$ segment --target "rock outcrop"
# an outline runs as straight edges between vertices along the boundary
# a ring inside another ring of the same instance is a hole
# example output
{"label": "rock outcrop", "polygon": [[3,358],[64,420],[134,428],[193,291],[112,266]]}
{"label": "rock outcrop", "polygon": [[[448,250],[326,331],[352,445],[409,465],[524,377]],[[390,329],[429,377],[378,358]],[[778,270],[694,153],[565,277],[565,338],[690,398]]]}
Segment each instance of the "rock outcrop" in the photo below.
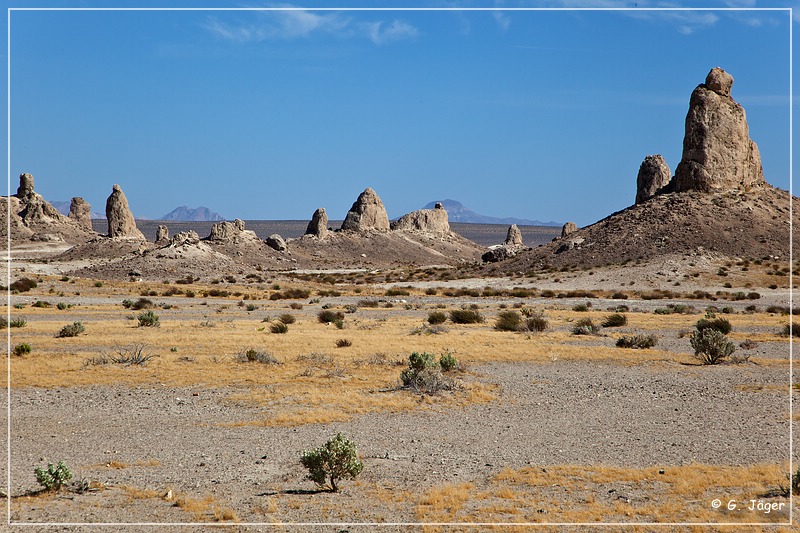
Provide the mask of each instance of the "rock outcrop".
{"label": "rock outcrop", "polygon": [[17,190],[16,196],[21,199],[24,199],[30,195],[34,192],[34,179],[32,175],[28,173],[24,173],[19,176],[20,183]]}
{"label": "rock outcrop", "polygon": [[134,217],[129,207],[127,199],[119,185],[115,183],[111,194],[108,198],[106,204],[106,214],[108,225],[108,237],[115,238],[128,238],[133,239],[146,240],[144,236],[136,225]]}
{"label": "rock outcrop", "polygon": [[750,138],[744,109],[730,95],[734,77],[719,68],[714,68],[708,75],[704,84],[700,84],[692,93],[688,112],[686,117],[682,159],[677,168],[671,187],[675,192],[694,190],[705,192],[761,187],[765,184],[758,146]]}
{"label": "rock outcrop", "polygon": [[20,184],[17,190],[16,196],[19,200],[19,215],[24,225],[28,226],[39,223],[49,223],[55,221],[64,221],[66,218],[54,207],[50,204],[40,195],[34,191],[34,177],[30,174],[24,173],[20,175]]}
{"label": "rock outcrop", "polygon": [[390,224],[386,210],[380,198],[373,189],[367,187],[359,196],[348,212],[344,221],[341,227],[342,230],[359,232],[378,231],[386,231],[390,230]]}
{"label": "rock outcrop", "polygon": [[68,217],[83,227],[90,230],[92,229],[91,214],[91,205],[81,197],[72,197],[70,205],[70,209]]}
{"label": "rock outcrop", "polygon": [[312,235],[320,239],[322,239],[326,237],[328,233],[328,217],[324,208],[319,208],[314,212],[305,232],[306,235]]}
{"label": "rock outcrop", "polygon": [[577,231],[578,227],[577,226],[574,222],[568,222],[563,225],[561,233],[561,237],[562,239],[573,233]]}
{"label": "rock outcrop", "polygon": [[664,191],[664,188],[668,186],[671,178],[671,172],[669,167],[662,155],[647,155],[641,164],[637,177],[637,189],[635,203],[638,204],[643,202]]}
{"label": "rock outcrop", "polygon": [[499,246],[485,252],[481,257],[482,262],[496,262],[503,261],[516,256],[517,250],[512,247],[506,246]]}
{"label": "rock outcrop", "polygon": [[423,209],[412,212],[391,223],[391,230],[407,230],[424,232],[438,234],[445,234],[450,232],[450,228],[448,218],[448,213],[443,207],[441,203],[437,203],[433,209]]}
{"label": "rock outcrop", "polygon": [[180,232],[174,235],[169,241],[169,245],[175,247],[185,245],[189,245],[198,244],[200,241],[199,235],[193,230],[191,230],[184,232]]}
{"label": "rock outcrop", "polygon": [[209,236],[206,240],[225,243],[226,242],[237,244],[241,242],[254,241],[260,241],[254,231],[245,229],[245,221],[236,218],[233,222],[227,221],[218,222],[213,224]]}
{"label": "rock outcrop", "polygon": [[278,234],[271,234],[265,239],[265,243],[271,248],[277,251],[281,251],[282,252],[288,249],[287,245],[284,239]]}
{"label": "rock outcrop", "polygon": [[161,243],[167,241],[169,238],[169,232],[167,226],[163,225],[159,225],[157,229],[156,236],[156,243]]}
{"label": "rock outcrop", "polygon": [[508,229],[507,236],[504,243],[505,246],[520,247],[524,246],[521,232],[516,224],[512,224]]}

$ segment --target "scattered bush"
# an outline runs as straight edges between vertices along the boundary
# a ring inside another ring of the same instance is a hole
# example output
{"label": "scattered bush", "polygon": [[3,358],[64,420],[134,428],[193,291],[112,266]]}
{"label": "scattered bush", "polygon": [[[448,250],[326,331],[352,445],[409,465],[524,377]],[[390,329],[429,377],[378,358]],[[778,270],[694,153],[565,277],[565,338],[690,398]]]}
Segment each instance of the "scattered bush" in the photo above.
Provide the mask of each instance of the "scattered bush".
{"label": "scattered bush", "polygon": [[572,333],[575,335],[596,335],[600,329],[600,327],[594,324],[591,319],[587,318],[578,320],[573,326],[572,329]]}
{"label": "scattered bush", "polygon": [[364,300],[359,300],[357,304],[360,307],[371,308],[375,308],[379,307],[379,302],[378,300],[370,299],[362,299]]}
{"label": "scattered bush", "polygon": [[628,299],[628,295],[624,293],[620,292],[616,292],[611,295],[611,299]]}
{"label": "scattered bush", "polygon": [[443,372],[449,372],[455,370],[459,367],[459,363],[455,356],[449,353],[444,353],[440,355],[439,364]]}
{"label": "scattered bush", "polygon": [[337,321],[342,322],[344,318],[344,314],[342,312],[338,312],[326,309],[319,312],[318,317],[319,322],[324,323],[336,323]]}
{"label": "scattered bush", "polygon": [[152,310],[144,311],[137,316],[138,322],[139,327],[159,327],[159,316],[155,314]]}
{"label": "scattered bush", "polygon": [[573,306],[572,310],[578,312],[586,312],[589,310],[590,306],[587,302],[582,304],[577,304]]}
{"label": "scattered bush", "polygon": [[335,343],[336,347],[339,348],[348,347],[352,346],[352,342],[351,340],[342,338],[344,339],[338,339]]}
{"label": "scattered bush", "polygon": [[309,471],[308,478],[322,488],[328,480],[332,492],[338,492],[337,482],[344,478],[354,479],[363,469],[363,463],[358,458],[355,444],[338,432],[335,438],[330,439],[322,446],[314,450],[307,450],[303,452],[300,461],[303,466]]}
{"label": "scattered bush", "polygon": [[543,312],[539,311],[541,312],[533,313],[525,319],[525,330],[532,332],[540,332],[545,331],[548,327],[548,322],[545,317]]}
{"label": "scattered bush", "polygon": [[735,350],[734,344],[728,340],[724,333],[717,329],[709,327],[704,329],[696,328],[690,338],[691,345],[695,352],[695,356],[705,365],[712,365],[720,362],[731,355]]}
{"label": "scattered bush", "polygon": [[502,311],[498,316],[495,323],[494,328],[499,331],[518,331],[522,324],[522,316],[516,311]]}
{"label": "scattered bush", "polygon": [[64,302],[59,302],[56,307],[57,307],[58,310],[65,310],[70,308],[74,306],[72,304],[68,304]]}
{"label": "scattered bush", "polygon": [[281,321],[274,322],[270,326],[270,332],[274,334],[283,334],[287,333],[289,328],[287,324]]}
{"label": "scattered bush", "polygon": [[43,486],[45,490],[52,491],[57,491],[72,478],[72,474],[62,460],[57,465],[49,464],[46,471],[40,467],[36,467],[34,471],[39,484]]}
{"label": "scattered bush", "polygon": [[[425,352],[422,353],[414,352],[409,356],[409,361],[408,368],[401,372],[401,380],[404,387],[428,394],[434,394],[442,390],[449,390],[453,388],[453,382],[443,375],[441,362],[436,360],[435,355]],[[452,355],[446,353],[445,363],[451,370],[457,367],[458,363]]]}
{"label": "scattered bush", "polygon": [[278,318],[278,320],[284,324],[288,325],[292,324],[296,322],[296,318],[292,315],[287,313],[283,314],[281,314]]}
{"label": "scattered bush", "polygon": [[695,328],[700,331],[708,329],[712,329],[724,334],[728,334],[732,329],[731,323],[726,318],[705,318],[700,320],[695,324]]}
{"label": "scattered bush", "polygon": [[40,300],[38,300],[31,304],[32,307],[39,308],[49,308],[53,306],[49,303],[50,302]]}
{"label": "scattered bush", "polygon": [[268,353],[255,350],[256,349],[249,349],[237,356],[237,362],[256,362],[264,364],[279,364],[279,361],[275,357]]}
{"label": "scattered bush", "polygon": [[453,323],[460,324],[482,323],[486,320],[478,311],[469,309],[461,309],[459,310],[452,310],[450,313],[450,318]]}
{"label": "scattered bush", "polygon": [[32,279],[23,277],[17,280],[10,284],[9,289],[13,292],[25,292],[29,291],[33,288],[37,288],[37,282]]}
{"label": "scattered bush", "polygon": [[432,325],[442,324],[447,320],[447,316],[444,312],[434,311],[429,313],[427,320],[428,323]]}
{"label": "scattered bush", "polygon": [[786,324],[783,328],[782,333],[785,336],[800,337],[800,323],[794,322],[790,325]]}
{"label": "scattered bush", "polygon": [[22,356],[31,353],[32,349],[29,343],[22,343],[15,346],[12,351],[13,355],[18,356]]}
{"label": "scattered bush", "polygon": [[616,346],[621,348],[642,349],[651,348],[657,344],[657,336],[650,334],[648,335],[641,335],[623,336],[616,341]]}
{"label": "scattered bush", "polygon": [[66,337],[74,337],[84,332],[85,328],[81,322],[74,322],[73,324],[64,326],[60,331],[57,337],[61,338]]}
{"label": "scattered bush", "polygon": [[394,287],[386,290],[385,295],[390,297],[395,296],[410,296],[410,291],[406,289]]}
{"label": "scattered bush", "polygon": [[137,344],[127,347],[115,347],[115,354],[106,354],[88,359],[84,363],[85,366],[94,365],[117,364],[125,366],[145,366],[148,361],[158,356],[155,354],[145,354],[144,351],[147,345],[141,344]]}
{"label": "scattered bush", "polygon": [[246,304],[246,311],[250,312],[254,311],[258,309],[258,305],[250,303],[252,304]]}
{"label": "scattered bush", "polygon": [[627,325],[628,321],[626,315],[620,313],[616,313],[606,317],[601,326],[606,328],[613,327],[619,327]]}
{"label": "scattered bush", "polygon": [[269,299],[275,301],[273,300],[288,299],[304,299],[309,297],[311,293],[310,290],[297,288],[290,288],[281,292],[277,292],[270,295]]}

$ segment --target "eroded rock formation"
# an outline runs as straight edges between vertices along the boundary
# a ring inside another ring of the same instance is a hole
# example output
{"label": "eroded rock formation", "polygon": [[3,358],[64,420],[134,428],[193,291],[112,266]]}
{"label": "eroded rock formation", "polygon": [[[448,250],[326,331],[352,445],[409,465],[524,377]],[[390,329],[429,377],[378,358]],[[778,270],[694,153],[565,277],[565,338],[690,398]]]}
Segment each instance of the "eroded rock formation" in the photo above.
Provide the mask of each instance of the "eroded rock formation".
{"label": "eroded rock formation", "polygon": [[564,238],[573,233],[578,229],[577,225],[573,222],[568,222],[563,225],[561,233],[561,238]]}
{"label": "eroded rock formation", "polygon": [[373,189],[367,187],[359,196],[348,212],[340,229],[345,230],[358,232],[377,231],[387,231],[391,228],[386,210],[380,198]]}
{"label": "eroded rock formation", "polygon": [[669,184],[671,177],[671,170],[662,155],[647,155],[641,164],[637,177],[637,189],[635,203],[639,204],[651,198],[663,190]]}
{"label": "eroded rock formation", "polygon": [[441,203],[437,203],[434,209],[424,209],[415,211],[407,214],[391,224],[391,230],[408,230],[439,234],[444,234],[449,233],[450,229],[447,212],[443,207]]}
{"label": "eroded rock formation", "polygon": [[69,217],[70,218],[83,227],[90,230],[92,229],[91,214],[91,205],[81,197],[74,197],[71,199]]}
{"label": "eroded rock formation", "polygon": [[108,236],[114,238],[129,238],[146,240],[144,236],[136,225],[134,217],[129,207],[127,199],[119,185],[114,184],[111,195],[107,198],[106,207],[106,214],[108,225]]}
{"label": "eroded rock formation", "polygon": [[730,95],[734,77],[719,68],[714,68],[708,75],[704,84],[700,84],[692,93],[686,119],[682,158],[677,168],[671,187],[676,192],[694,190],[706,192],[760,187],[765,184],[758,146],[750,138],[744,109]]}
{"label": "eroded rock formation", "polygon": [[324,208],[319,208],[314,212],[305,232],[306,235],[312,235],[320,239],[326,238],[328,231],[328,217]]}
{"label": "eroded rock formation", "polygon": [[512,224],[508,229],[507,236],[504,243],[505,246],[520,247],[524,246],[521,232],[516,224]]}
{"label": "eroded rock formation", "polygon": [[284,239],[278,234],[271,234],[265,239],[265,243],[271,248],[277,251],[286,251],[288,248],[286,243]]}
{"label": "eroded rock formation", "polygon": [[166,225],[159,225],[157,229],[156,236],[156,242],[161,243],[167,241],[169,238],[169,233],[168,229]]}
{"label": "eroded rock formation", "polygon": [[20,175],[20,184],[17,190],[16,196],[19,200],[20,208],[19,215],[24,225],[27,226],[38,223],[46,223],[54,221],[62,221],[66,218],[40,195],[34,191],[34,177],[30,174],[25,173]]}

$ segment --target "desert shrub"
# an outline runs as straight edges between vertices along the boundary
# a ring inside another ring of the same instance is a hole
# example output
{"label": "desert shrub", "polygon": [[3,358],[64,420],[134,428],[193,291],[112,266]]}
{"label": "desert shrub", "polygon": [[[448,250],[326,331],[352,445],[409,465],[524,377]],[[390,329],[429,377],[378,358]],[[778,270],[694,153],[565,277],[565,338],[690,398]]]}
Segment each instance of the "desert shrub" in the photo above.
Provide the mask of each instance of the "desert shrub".
{"label": "desert shrub", "polygon": [[363,463],[358,460],[356,445],[339,432],[335,437],[330,439],[322,446],[314,450],[307,450],[302,453],[300,462],[309,472],[307,477],[322,488],[328,481],[332,491],[337,493],[338,489],[337,481],[345,478],[354,479],[363,469]]}
{"label": "desert shrub", "polygon": [[641,335],[623,336],[618,339],[615,346],[622,348],[641,349],[651,348],[657,344],[657,336],[650,334],[646,335]]}
{"label": "desert shrub", "polygon": [[545,331],[548,327],[548,322],[545,317],[543,312],[539,311],[539,312],[530,314],[524,321],[524,326],[527,331],[534,332],[540,332]]}
{"label": "desert shrub", "polygon": [[[453,382],[442,374],[441,358],[438,362],[434,355],[426,352],[413,352],[409,357],[408,368],[402,371],[400,376],[404,387],[420,392],[432,395],[442,390],[449,390],[453,388]],[[457,361],[451,354],[446,354],[445,363],[449,368],[453,369],[452,364],[458,365]]]}
{"label": "desert shrub", "polygon": [[700,320],[695,324],[695,328],[700,331],[708,329],[712,329],[724,334],[728,334],[732,329],[731,323],[726,318],[705,318]]}
{"label": "desert shrub", "polygon": [[449,353],[444,353],[440,355],[439,363],[440,367],[443,372],[449,372],[455,370],[459,367],[459,363],[455,356]]}
{"label": "desert shrub", "polygon": [[620,292],[616,292],[611,295],[611,299],[628,299],[628,295],[624,293]]}
{"label": "desert shrub", "polygon": [[541,297],[546,298],[551,298],[555,297],[555,292],[551,290],[543,290],[541,294]]}
{"label": "desert shrub", "polygon": [[369,299],[363,299],[358,301],[357,305],[360,307],[371,308],[375,308],[379,307],[379,303],[381,303],[377,300]]}
{"label": "desert shrub", "polygon": [[469,309],[460,309],[450,311],[450,318],[453,323],[460,324],[482,323],[486,320],[478,311]]}
{"label": "desert shrub", "polygon": [[81,322],[74,322],[73,324],[67,325],[63,327],[58,334],[57,337],[63,338],[64,337],[74,337],[85,331],[85,328]]}
{"label": "desert shrub", "polygon": [[155,354],[145,354],[146,345],[142,344],[136,344],[128,347],[116,347],[114,354],[105,354],[90,358],[84,361],[84,366],[91,366],[111,364],[117,364],[125,366],[145,366],[149,360],[159,356]]}
{"label": "desert shrub", "polygon": [[103,286],[103,282],[99,281],[96,281],[94,284],[95,287],[99,288]]}
{"label": "desert shrub", "polygon": [[287,324],[281,321],[274,322],[270,326],[270,332],[274,334],[283,334],[287,333],[289,328]]}
{"label": "desert shrub", "polygon": [[0,316],[0,329],[4,329],[8,327],[9,325],[8,319],[4,316]]}
{"label": "desert shrub", "polygon": [[582,303],[584,304],[577,304],[573,306],[572,310],[578,312],[586,312],[588,311],[590,307],[587,303]]}
{"label": "desert shrub", "polygon": [[503,311],[498,316],[495,323],[494,328],[499,331],[518,331],[522,323],[522,316],[517,311]]}
{"label": "desert shrub", "polygon": [[390,297],[395,296],[410,296],[410,291],[406,289],[394,287],[386,290],[385,295]]}
{"label": "desert shrub", "polygon": [[285,314],[281,314],[278,318],[279,321],[287,325],[288,325],[292,324],[296,322],[296,318],[292,315],[288,313],[283,313]]}
{"label": "desert shrub", "polygon": [[626,315],[619,313],[615,313],[606,317],[601,326],[606,328],[613,327],[619,327],[627,325],[628,320]]}
{"label": "desert shrub", "polygon": [[432,287],[430,287],[424,290],[426,295],[432,296],[437,294],[437,289]]}
{"label": "desert shrub", "polygon": [[691,345],[695,352],[695,355],[703,364],[710,365],[716,364],[728,357],[734,352],[735,348],[734,344],[719,330],[710,327],[703,329],[696,328],[693,332],[690,338]]}
{"label": "desert shrub", "polygon": [[27,320],[23,317],[12,318],[9,324],[11,328],[18,328],[25,327],[27,324]]}
{"label": "desert shrub", "polygon": [[422,324],[422,325],[413,329],[410,334],[415,335],[433,335],[448,332],[447,328],[441,325],[437,324],[432,325],[428,324]]}
{"label": "desert shrub", "polygon": [[32,349],[29,343],[22,343],[15,346],[12,351],[13,355],[18,356],[22,356],[31,353]]}
{"label": "desert shrub", "polygon": [[800,337],[800,323],[794,322],[790,325],[786,324],[783,328],[782,333],[785,336]]}
{"label": "desert shrub", "polygon": [[263,352],[253,349],[249,349],[244,352],[239,354],[236,359],[239,362],[243,362],[247,363],[252,362],[256,362],[264,364],[279,364],[279,361],[273,356],[267,352]]}
{"label": "desert shrub", "polygon": [[304,299],[309,297],[311,293],[310,290],[297,288],[290,288],[281,292],[277,292],[270,295],[270,300],[290,299]]}
{"label": "desert shrub", "polygon": [[137,316],[138,322],[139,327],[159,327],[159,316],[155,314],[152,310],[144,311]]}
{"label": "desert shrub", "polygon": [[25,292],[29,291],[33,288],[37,288],[37,283],[35,280],[28,278],[24,277],[15,281],[9,285],[9,289],[13,292]]}
{"label": "desert shrub", "polygon": [[343,338],[336,341],[335,340],[335,344],[337,348],[349,347],[352,346],[352,341]]}
{"label": "desert shrub", "polygon": [[247,304],[245,308],[246,310],[246,311],[250,312],[254,311],[258,309],[258,305],[254,304],[250,303],[252,304]]}
{"label": "desert shrub", "polygon": [[573,326],[571,331],[575,335],[594,335],[598,333],[600,327],[594,324],[591,319],[585,318],[577,321]]}
{"label": "desert shrub", "polygon": [[52,491],[57,491],[72,478],[72,474],[66,465],[63,461],[59,461],[58,465],[49,464],[46,470],[40,467],[36,467],[34,471],[36,477],[39,484],[43,486],[45,490]]}
{"label": "desert shrub", "polygon": [[139,298],[134,302],[129,299],[123,300],[122,304],[124,308],[129,308],[135,310],[139,310],[150,309],[154,307],[154,303],[150,299],[146,298]]}
{"label": "desert shrub", "polygon": [[429,313],[427,320],[428,323],[432,325],[442,324],[447,320],[447,316],[444,312],[434,311]]}
{"label": "desert shrub", "polygon": [[289,304],[289,307],[294,310],[300,310],[303,308],[303,304],[301,304],[297,302],[293,302]]}
{"label": "desert shrub", "polygon": [[747,294],[747,298],[753,300],[762,298],[761,297],[761,295],[757,292],[750,292]]}
{"label": "desert shrub", "polygon": [[318,313],[318,318],[319,322],[324,323],[336,323],[336,321],[342,322],[344,318],[344,313],[325,309]]}
{"label": "desert shrub", "polygon": [[51,306],[53,305],[46,301],[38,300],[34,302],[31,306],[37,308],[48,308],[53,307]]}
{"label": "desert shrub", "polygon": [[755,349],[758,345],[759,344],[751,339],[747,338],[738,345],[744,350],[750,350]]}

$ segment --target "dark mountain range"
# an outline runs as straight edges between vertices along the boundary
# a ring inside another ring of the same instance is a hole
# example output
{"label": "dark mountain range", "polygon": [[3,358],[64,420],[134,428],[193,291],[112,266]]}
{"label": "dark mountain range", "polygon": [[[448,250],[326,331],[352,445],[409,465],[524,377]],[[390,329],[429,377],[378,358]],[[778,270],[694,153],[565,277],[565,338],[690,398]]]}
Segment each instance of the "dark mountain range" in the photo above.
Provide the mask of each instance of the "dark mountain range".
{"label": "dark mountain range", "polygon": [[546,222],[535,220],[521,219],[512,217],[502,218],[482,215],[470,210],[458,201],[449,199],[430,202],[423,209],[433,209],[437,202],[441,202],[443,206],[447,211],[450,222],[474,223],[479,224],[498,224],[511,225],[509,224],[540,226],[561,226],[561,223],[552,221]]}
{"label": "dark mountain range", "polygon": [[220,214],[213,212],[208,208],[203,206],[193,209],[186,206],[181,206],[168,213],[158,218],[158,220],[187,221],[221,221],[225,220]]}

